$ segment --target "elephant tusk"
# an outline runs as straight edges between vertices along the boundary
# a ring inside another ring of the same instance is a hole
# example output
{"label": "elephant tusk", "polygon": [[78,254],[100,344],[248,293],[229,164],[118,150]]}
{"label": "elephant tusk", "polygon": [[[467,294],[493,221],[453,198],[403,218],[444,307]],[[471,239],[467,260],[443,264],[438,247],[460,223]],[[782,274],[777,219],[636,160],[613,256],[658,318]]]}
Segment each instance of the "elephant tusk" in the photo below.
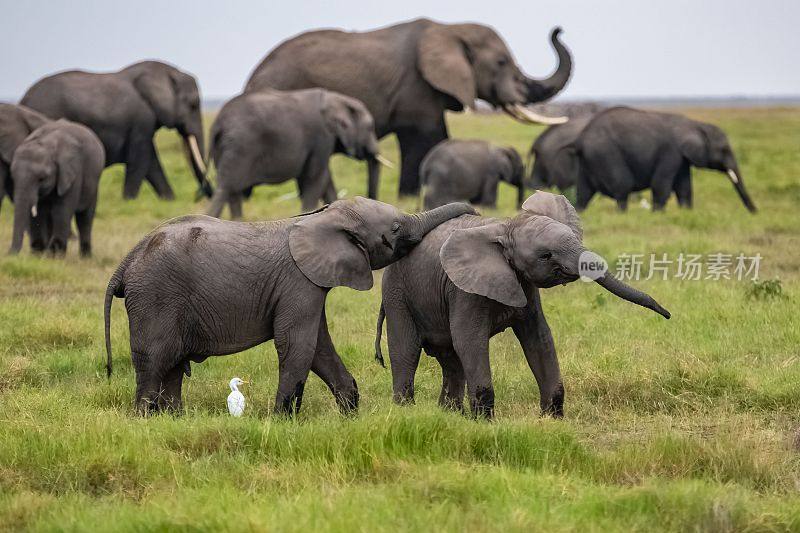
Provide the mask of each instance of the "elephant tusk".
{"label": "elephant tusk", "polygon": [[191,153],[191,155],[201,173],[205,175],[207,171],[207,169],[202,157],[196,137],[194,135],[190,135],[187,140]]}
{"label": "elephant tusk", "polygon": [[31,208],[31,213],[32,217],[36,218],[38,215],[38,211],[37,206],[35,203]]}
{"label": "elephant tusk", "polygon": [[556,117],[548,117],[534,112],[519,104],[515,104],[513,107],[516,112],[527,121],[540,124],[549,125],[554,125],[566,123],[568,121],[568,117],[564,116]]}
{"label": "elephant tusk", "polygon": [[394,169],[395,167],[394,163],[393,163],[389,160],[383,156],[379,154],[375,154],[375,159],[381,164],[385,166],[390,169]]}
{"label": "elephant tusk", "polygon": [[731,181],[735,184],[739,184],[739,179],[735,171],[731,169],[730,169],[726,171]]}

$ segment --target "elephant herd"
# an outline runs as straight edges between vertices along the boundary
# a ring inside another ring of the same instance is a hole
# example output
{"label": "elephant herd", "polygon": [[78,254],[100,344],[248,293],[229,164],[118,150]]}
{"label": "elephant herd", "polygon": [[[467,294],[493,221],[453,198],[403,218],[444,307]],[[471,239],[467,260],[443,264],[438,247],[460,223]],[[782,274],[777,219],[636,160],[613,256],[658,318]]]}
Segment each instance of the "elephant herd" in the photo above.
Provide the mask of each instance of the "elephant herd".
{"label": "elephant herd", "polygon": [[[382,300],[378,313],[376,358],[383,365],[380,337],[386,323],[395,402],[414,401],[414,376],[423,348],[442,368],[441,406],[461,410],[465,394],[473,416],[493,417],[494,393],[489,362],[489,338],[511,327],[538,384],[542,413],[563,416],[564,390],[552,337],[542,310],[539,290],[579,280],[579,259],[585,252],[579,214],[597,192],[612,198],[623,211],[631,193],[651,188],[654,209],[663,209],[673,191],[682,207],[692,207],[691,166],[725,172],[748,210],[756,211],[729,143],[721,129],[677,115],[624,108],[594,109],[578,117],[547,117],[526,106],[548,100],[566,86],[573,63],[556,27],[549,36],[559,64],[548,79],[532,79],[522,72],[499,34],[480,24],[444,24],[422,18],[369,32],[313,31],[291,38],[272,50],[254,70],[241,93],[223,106],[210,129],[207,160],[198,85],[193,76],[165,63],[145,60],[114,73],[62,72],[35,82],[18,105],[0,104],[0,201],[7,195],[15,204],[12,252],[20,251],[26,231],[33,251],[64,255],[74,216],[82,255],[91,254],[91,231],[101,170],[114,163],[125,163],[124,197],[133,200],[146,180],[163,200],[175,197],[152,140],[159,127],[173,128],[180,134],[201,195],[211,198],[207,216],[195,215],[169,220],[145,236],[123,259],[107,286],[104,310],[108,371],[111,375],[110,309],[114,298],[124,298],[129,320],[131,356],[136,377],[136,407],[141,413],[180,409],[182,378],[207,357],[236,353],[274,338],[280,366],[275,412],[289,414],[299,411],[309,371],[325,381],[343,413],[354,412],[360,402],[357,384],[337,353],[328,329],[324,304],[330,288],[371,289],[374,270],[383,269]],[[550,125],[531,147],[528,169],[517,150],[475,140],[449,139],[444,112],[471,109],[479,98],[521,122]],[[256,185],[278,183],[295,179],[304,214],[284,220],[246,223],[218,219],[227,204],[232,219],[242,218],[242,203]],[[378,140],[392,132],[398,138],[401,158],[399,194],[421,195],[426,211],[409,215],[377,199],[380,165],[388,163],[379,153]],[[367,162],[367,198],[338,199],[328,160],[336,152]],[[650,297],[606,273],[593,280],[612,294],[669,318],[670,313]],[[510,218],[483,218],[469,204],[495,206],[500,181],[515,187],[519,214]],[[576,207],[563,196],[541,191],[527,197],[526,188],[576,189]],[[216,168],[216,187],[209,180],[207,162]]]}

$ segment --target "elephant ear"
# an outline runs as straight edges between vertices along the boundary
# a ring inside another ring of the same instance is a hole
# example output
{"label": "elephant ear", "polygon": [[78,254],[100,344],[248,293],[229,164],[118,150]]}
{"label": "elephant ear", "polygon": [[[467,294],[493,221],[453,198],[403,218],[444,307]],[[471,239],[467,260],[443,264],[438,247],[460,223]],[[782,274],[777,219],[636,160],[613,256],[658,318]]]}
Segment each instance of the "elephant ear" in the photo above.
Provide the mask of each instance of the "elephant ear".
{"label": "elephant ear", "polygon": [[321,287],[345,286],[358,290],[369,290],[373,284],[373,277],[365,246],[359,242],[355,232],[348,229],[351,222],[342,210],[334,205],[312,214],[303,217],[290,228],[289,239],[290,252],[295,263],[304,275],[313,283]]}
{"label": "elephant ear", "polygon": [[678,133],[681,137],[679,147],[680,153],[695,166],[702,167],[707,167],[709,163],[709,139],[702,127],[696,125],[688,131]]}
{"label": "elephant ear", "polygon": [[322,113],[325,124],[336,137],[350,156],[354,156],[357,152],[358,148],[358,143],[357,126],[355,114],[355,110],[351,108],[343,98],[334,96],[327,92],[323,94],[322,109]]}
{"label": "elephant ear", "polygon": [[466,292],[483,296],[512,307],[522,307],[527,305],[527,299],[514,271],[504,255],[503,241],[506,229],[503,223],[495,223],[490,225],[454,231],[445,242],[440,251],[440,260],[447,276],[458,288]]}
{"label": "elephant ear", "polygon": [[157,68],[152,68],[134,78],[134,85],[141,96],[148,104],[155,114],[160,125],[169,128],[174,128],[177,123],[177,97],[175,81],[167,69]]}
{"label": "elephant ear", "polygon": [[423,31],[417,46],[417,65],[424,79],[436,89],[455,98],[464,107],[473,107],[476,96],[475,81],[470,63],[467,57],[464,44],[453,28],[443,25],[433,24]]}
{"label": "elephant ear", "polygon": [[545,216],[562,223],[568,226],[581,242],[583,238],[583,234],[581,222],[579,216],[573,206],[563,195],[558,195],[544,191],[537,191],[526,200],[522,205],[522,209],[533,214]]}
{"label": "elephant ear", "polygon": [[75,140],[71,138],[65,138],[59,145],[56,157],[57,175],[56,185],[58,195],[63,196],[77,183],[80,177],[82,168],[81,159],[81,145]]}

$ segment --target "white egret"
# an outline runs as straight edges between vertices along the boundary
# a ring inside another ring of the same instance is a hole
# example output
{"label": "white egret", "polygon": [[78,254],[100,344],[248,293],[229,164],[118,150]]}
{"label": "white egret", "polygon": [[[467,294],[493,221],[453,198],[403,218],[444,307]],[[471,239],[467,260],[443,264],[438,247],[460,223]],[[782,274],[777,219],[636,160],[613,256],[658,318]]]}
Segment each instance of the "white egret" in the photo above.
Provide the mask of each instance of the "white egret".
{"label": "white egret", "polygon": [[240,417],[243,413],[246,403],[243,395],[238,388],[239,386],[248,383],[237,377],[234,377],[230,382],[231,393],[227,396],[227,404],[230,414],[235,417]]}

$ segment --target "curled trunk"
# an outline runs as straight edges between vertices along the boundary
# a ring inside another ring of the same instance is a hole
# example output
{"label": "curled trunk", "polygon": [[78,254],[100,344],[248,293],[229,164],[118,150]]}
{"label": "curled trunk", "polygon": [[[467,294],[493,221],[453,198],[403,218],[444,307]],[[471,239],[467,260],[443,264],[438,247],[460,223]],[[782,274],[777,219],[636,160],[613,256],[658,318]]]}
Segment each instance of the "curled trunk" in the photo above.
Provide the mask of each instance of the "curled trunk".
{"label": "curled trunk", "polygon": [[556,28],[551,32],[550,39],[553,47],[558,57],[559,62],[556,71],[548,78],[541,80],[528,78],[527,83],[528,88],[527,103],[531,104],[541,102],[551,98],[565,87],[570,77],[572,69],[572,59],[569,51],[561,41],[558,35],[562,32],[561,28]]}
{"label": "curled trunk", "polygon": [[466,214],[476,214],[475,210],[468,203],[450,203],[434,209],[420,213],[411,215],[407,215],[408,219],[404,227],[406,228],[404,234],[397,241],[394,253],[394,259],[398,259],[407,255],[411,248],[422,240],[426,234],[444,222],[453,218]]}

